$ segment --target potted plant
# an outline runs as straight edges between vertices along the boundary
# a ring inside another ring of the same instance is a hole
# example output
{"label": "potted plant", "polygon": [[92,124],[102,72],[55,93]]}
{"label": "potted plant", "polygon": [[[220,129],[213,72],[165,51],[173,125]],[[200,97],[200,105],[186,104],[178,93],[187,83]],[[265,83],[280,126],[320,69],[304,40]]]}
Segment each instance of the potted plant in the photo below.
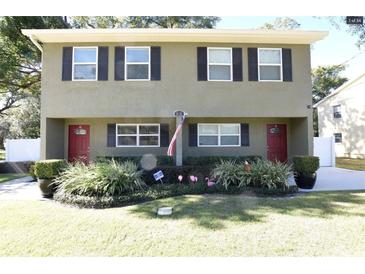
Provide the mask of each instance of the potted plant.
{"label": "potted plant", "polygon": [[56,187],[53,182],[53,180],[62,170],[66,165],[66,162],[63,160],[56,159],[54,160],[47,160],[37,161],[35,165],[35,174],[38,179],[39,186],[41,190],[42,194],[43,197],[48,198],[52,198],[54,193],[56,189]]}
{"label": "potted plant", "polygon": [[296,183],[299,188],[306,189],[311,189],[314,187],[316,180],[317,177],[316,172],[318,170],[319,166],[319,157],[313,156],[294,156],[293,158],[294,178]]}

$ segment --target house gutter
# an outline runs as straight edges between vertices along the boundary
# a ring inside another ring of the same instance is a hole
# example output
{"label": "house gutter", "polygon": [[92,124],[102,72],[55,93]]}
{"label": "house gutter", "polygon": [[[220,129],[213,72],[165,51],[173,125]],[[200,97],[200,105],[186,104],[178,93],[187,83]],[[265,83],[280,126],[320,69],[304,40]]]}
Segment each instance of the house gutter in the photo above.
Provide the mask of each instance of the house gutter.
{"label": "house gutter", "polygon": [[31,35],[28,36],[33,43],[41,52],[42,53],[43,53],[43,49],[41,45],[39,43],[34,37],[35,36],[31,34]]}

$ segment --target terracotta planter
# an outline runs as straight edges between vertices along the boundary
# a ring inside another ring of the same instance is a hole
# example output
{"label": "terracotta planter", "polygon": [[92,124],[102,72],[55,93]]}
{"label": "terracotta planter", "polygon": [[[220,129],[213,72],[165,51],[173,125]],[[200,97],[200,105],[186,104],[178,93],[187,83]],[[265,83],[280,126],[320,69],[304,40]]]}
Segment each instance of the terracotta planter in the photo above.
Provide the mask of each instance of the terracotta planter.
{"label": "terracotta planter", "polygon": [[317,177],[316,173],[308,174],[302,174],[298,172],[297,171],[294,175],[294,178],[296,183],[299,188],[306,189],[312,189],[314,186],[316,181],[316,177]]}
{"label": "terracotta planter", "polygon": [[52,198],[55,191],[55,186],[51,183],[53,183],[52,179],[38,179],[39,186],[42,193],[42,196],[45,198]]}

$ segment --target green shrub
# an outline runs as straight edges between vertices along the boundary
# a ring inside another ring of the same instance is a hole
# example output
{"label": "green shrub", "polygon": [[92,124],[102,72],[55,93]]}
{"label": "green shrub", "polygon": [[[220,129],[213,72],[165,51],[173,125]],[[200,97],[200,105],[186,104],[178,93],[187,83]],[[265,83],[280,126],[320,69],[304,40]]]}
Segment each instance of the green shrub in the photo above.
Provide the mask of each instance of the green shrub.
{"label": "green shrub", "polygon": [[292,186],[285,190],[279,189],[260,189],[256,188],[231,186],[226,189],[220,185],[217,185],[213,187],[207,187],[207,184],[203,182],[199,182],[195,184],[156,184],[137,192],[116,196],[101,197],[91,196],[74,195],[58,192],[54,195],[54,199],[59,202],[76,206],[83,208],[105,208],[129,205],[159,199],[183,195],[214,194],[212,193],[229,194],[251,193],[258,196],[264,196],[268,195],[273,196],[277,196],[290,195],[295,193],[299,190],[296,186]]}
{"label": "green shrub", "polygon": [[135,163],[128,161],[121,163],[120,164],[113,160],[109,161],[94,163],[87,165],[81,163],[69,164],[67,168],[54,181],[58,186],[57,192],[73,195],[104,197],[119,195],[132,192],[143,189],[146,186],[142,179],[142,171],[139,171]]}
{"label": "green shrub", "polygon": [[35,173],[35,164],[31,164],[29,167],[29,175],[34,179],[32,180],[36,180],[37,178],[36,174]]}
{"label": "green shrub", "polygon": [[37,161],[35,164],[35,169],[34,167],[36,177],[40,179],[52,179],[58,176],[61,171],[66,167],[66,163],[65,160],[58,159],[54,159],[52,160],[45,160]]}
{"label": "green shrub", "polygon": [[[145,182],[149,185],[159,183],[154,180],[153,174],[160,170],[164,173],[164,178],[162,179],[163,183],[171,183],[169,184],[178,183],[190,183],[189,176],[192,175],[198,177],[198,181],[203,181],[205,177],[209,177],[211,169],[208,167],[181,166],[180,166],[159,166],[149,171],[145,170],[143,172],[143,178]],[[181,182],[177,179],[180,174],[183,178]]]}
{"label": "green shrub", "polygon": [[250,184],[250,173],[245,171],[243,167],[242,163],[237,163],[234,161],[227,160],[229,161],[222,161],[213,169],[212,173],[212,177],[216,179],[216,184],[224,186],[226,190],[231,186],[235,186],[239,187],[246,186]]}
{"label": "green shrub", "polygon": [[294,171],[305,175],[309,175],[316,172],[319,168],[319,157],[313,156],[294,156],[293,159],[293,167]]}
{"label": "green shrub", "polygon": [[291,171],[291,166],[283,163],[277,162],[273,162],[265,160],[260,160],[252,165],[250,180],[251,180],[250,185],[254,187],[262,188],[267,189],[289,189],[288,179]]}
{"label": "green shrub", "polygon": [[289,189],[288,180],[290,172],[290,166],[279,162],[274,163],[266,160],[258,160],[252,164],[251,171],[245,171],[242,163],[238,163],[231,161],[221,161],[221,163],[216,165],[212,172],[212,176],[216,181],[218,185],[222,185],[226,189],[233,186],[240,187],[253,187],[265,189]]}
{"label": "green shrub", "polygon": [[260,159],[261,159],[261,156],[258,156],[253,155],[249,156],[212,156],[192,157],[187,157],[184,161],[184,165],[199,166],[213,166],[218,164],[223,161],[233,161],[239,163],[243,163],[246,161],[251,164],[255,162]]}
{"label": "green shrub", "polygon": [[[100,162],[113,160],[119,163],[122,163],[127,161],[135,163],[138,167],[140,164],[140,162],[142,158],[142,156],[107,156],[103,157],[97,157],[97,161]],[[173,157],[164,155],[157,155],[159,156],[155,156],[157,160],[157,166],[171,166],[174,164]]]}

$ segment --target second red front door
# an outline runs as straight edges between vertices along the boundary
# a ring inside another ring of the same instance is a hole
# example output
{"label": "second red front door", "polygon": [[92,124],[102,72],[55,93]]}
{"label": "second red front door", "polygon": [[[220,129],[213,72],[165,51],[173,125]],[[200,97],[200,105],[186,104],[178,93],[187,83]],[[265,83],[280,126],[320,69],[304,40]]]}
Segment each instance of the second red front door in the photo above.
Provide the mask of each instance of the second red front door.
{"label": "second red front door", "polygon": [[284,124],[268,124],[267,127],[267,156],[268,160],[273,161],[287,162],[287,134],[286,125]]}
{"label": "second red front door", "polygon": [[88,125],[70,125],[69,128],[68,151],[68,159],[70,162],[81,161],[85,163],[89,163],[89,156],[90,134],[90,126]]}

